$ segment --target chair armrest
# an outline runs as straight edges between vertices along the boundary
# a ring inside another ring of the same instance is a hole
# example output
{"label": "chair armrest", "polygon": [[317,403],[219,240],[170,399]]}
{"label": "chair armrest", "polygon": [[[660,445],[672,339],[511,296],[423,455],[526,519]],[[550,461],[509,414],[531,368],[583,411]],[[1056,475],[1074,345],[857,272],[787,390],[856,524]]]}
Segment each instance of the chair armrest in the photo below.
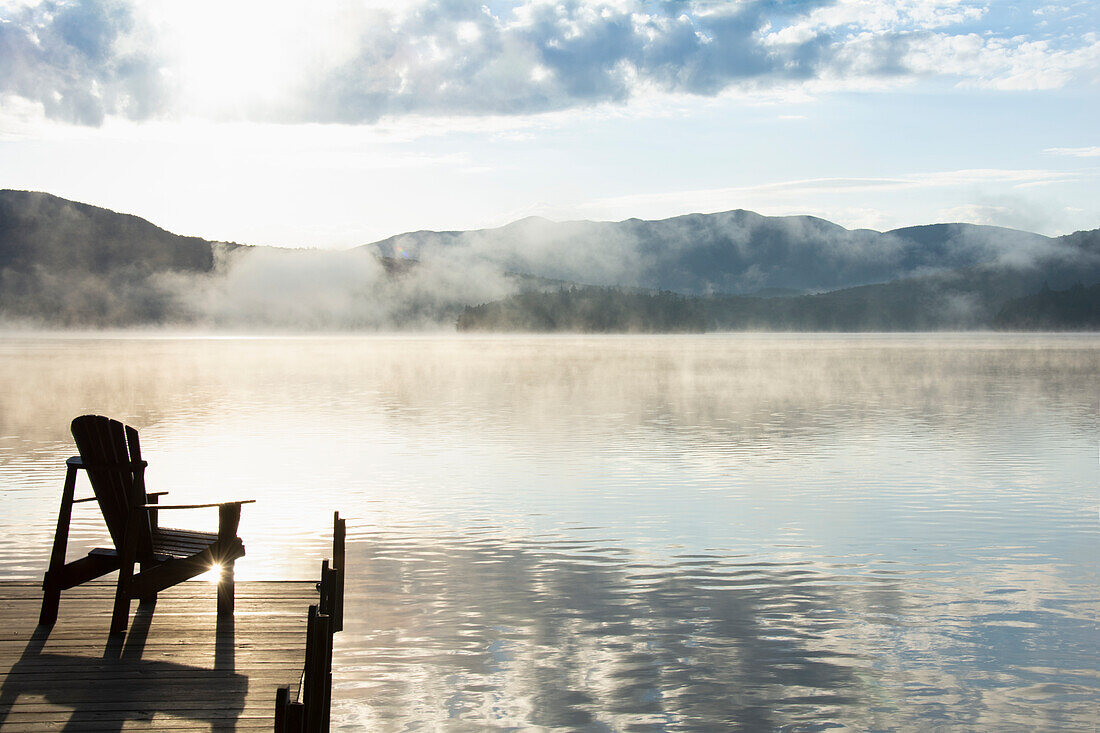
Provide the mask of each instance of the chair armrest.
{"label": "chair armrest", "polygon": [[251,503],[255,503],[256,500],[240,500],[227,502],[196,504],[178,505],[164,505],[157,503],[144,504],[139,507],[145,509],[160,510],[190,509],[220,507],[237,505],[235,506]]}

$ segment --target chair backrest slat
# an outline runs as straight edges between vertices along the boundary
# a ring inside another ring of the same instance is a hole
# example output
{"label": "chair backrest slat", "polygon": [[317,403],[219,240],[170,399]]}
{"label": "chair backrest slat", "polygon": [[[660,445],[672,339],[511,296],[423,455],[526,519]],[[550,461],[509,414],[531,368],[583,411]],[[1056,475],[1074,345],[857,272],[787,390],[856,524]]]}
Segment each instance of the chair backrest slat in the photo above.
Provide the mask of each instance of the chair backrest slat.
{"label": "chair backrest slat", "polygon": [[[144,477],[144,470],[135,470],[130,474],[131,478],[128,496],[130,505],[147,503],[147,498]],[[140,447],[140,443],[137,430],[129,426],[125,426],[125,435],[128,446],[129,460],[132,464],[138,464],[142,461]]]}
{"label": "chair backrest slat", "polygon": [[[88,468],[87,474],[113,540],[117,548],[122,549],[130,508],[146,503],[146,495],[142,470],[130,467],[141,460],[137,431],[115,420],[96,415],[84,415],[73,420],[71,429],[82,460]],[[140,557],[151,553],[151,528],[146,515],[139,525],[138,552]]]}

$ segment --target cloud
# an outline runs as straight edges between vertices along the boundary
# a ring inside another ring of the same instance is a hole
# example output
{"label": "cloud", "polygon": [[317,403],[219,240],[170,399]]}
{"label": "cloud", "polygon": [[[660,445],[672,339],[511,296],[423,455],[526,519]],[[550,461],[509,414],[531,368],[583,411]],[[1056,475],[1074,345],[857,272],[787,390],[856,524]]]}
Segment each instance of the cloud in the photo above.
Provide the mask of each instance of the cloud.
{"label": "cloud", "polygon": [[47,117],[95,126],[108,114],[141,119],[157,114],[286,123],[375,123],[385,118],[535,115],[601,105],[623,105],[654,97],[774,94],[782,90],[889,89],[913,79],[948,79],[962,86],[1020,90],[1049,89],[1098,78],[1100,39],[1088,33],[1049,39],[982,26],[986,7],[955,0],[750,0],[738,2],[623,0],[503,0],[486,5],[478,0],[434,0],[379,9],[341,1],[321,8],[291,0],[264,9],[220,11],[212,24],[210,4],[125,5],[126,0],[51,0],[7,13],[0,35],[0,92],[40,102]]}
{"label": "cloud", "polygon": [[128,4],[114,0],[83,0],[76,2],[51,1],[1,12],[3,21],[0,25],[0,98],[11,96],[39,103],[48,118],[85,125],[100,125],[108,114],[135,119],[146,119],[161,111],[167,103],[168,95],[156,58],[137,39],[135,18]]}
{"label": "cloud", "polygon": [[792,199],[802,202],[808,196],[822,196],[833,194],[869,193],[884,191],[890,192],[965,186],[980,184],[1005,184],[1016,188],[1076,179],[1076,174],[1063,171],[1038,169],[964,169],[959,170],[926,172],[879,178],[820,178],[783,181],[747,186],[663,192],[597,199],[586,204],[590,215],[597,211],[616,210],[681,209],[695,207],[700,210],[716,211],[728,208],[735,202],[751,198],[755,201],[782,201]]}
{"label": "cloud", "polygon": [[802,20],[786,29],[787,33],[805,33],[809,29],[859,28],[864,31],[881,34],[940,28],[978,20],[987,14],[987,9],[982,6],[956,0],[894,0],[890,2],[876,2],[865,0],[837,0],[812,9]]}
{"label": "cloud", "polygon": [[345,122],[375,121],[384,116],[409,114],[482,115],[530,114],[603,103],[622,103],[648,90],[703,95],[717,94],[738,80],[796,80],[814,76],[814,66],[828,45],[821,36],[784,44],[765,43],[758,34],[778,11],[768,2],[754,1],[707,13],[691,12],[691,4],[659,5],[649,12],[640,2],[587,3],[530,1],[497,14],[474,2],[428,2],[393,26],[373,25],[363,31],[357,53],[308,80],[296,108],[285,111],[309,119]]}
{"label": "cloud", "polygon": [[953,222],[963,222],[982,225],[990,225],[1030,231],[1036,231],[1049,228],[1052,224],[1050,212],[1018,197],[1013,197],[1006,200],[991,200],[986,203],[967,204],[944,209],[939,212],[938,217],[940,221]]}
{"label": "cloud", "polygon": [[1100,63],[1100,41],[1089,35],[1061,45],[1020,35],[1005,38],[993,33],[951,33],[944,28],[981,19],[984,9],[946,0],[918,0],[897,4],[821,0],[793,3],[759,0],[723,5],[686,2],[658,4],[632,0],[591,4],[574,0],[530,0],[495,12],[475,2],[429,2],[391,26],[371,26],[358,41],[359,52],[308,80],[308,91],[295,99],[299,106],[286,112],[324,121],[372,122],[389,115],[516,115],[633,101],[651,94],[713,96],[733,90],[755,93],[826,82],[821,88],[889,88],[908,79],[944,77],[964,86],[1022,90],[1060,88],[1080,78],[1091,79]]}
{"label": "cloud", "polygon": [[[713,213],[744,207],[769,216],[813,215],[853,228],[867,228],[883,231],[904,226],[943,221],[986,223],[1053,234],[1095,227],[1095,210],[1072,211],[1036,192],[1043,186],[1093,179],[1092,173],[1039,169],[965,169],[911,173],[887,177],[818,178],[775,181],[761,184],[718,188],[671,190],[597,198],[566,208],[546,208],[530,212],[558,218],[623,219],[645,211],[647,219],[674,216],[689,212]],[[962,202],[980,204],[974,208],[961,207]],[[952,214],[946,212],[953,207],[960,207]],[[987,197],[972,201],[977,196]]]}
{"label": "cloud", "polygon": [[1022,91],[1062,88],[1077,78],[1095,81],[1100,64],[1100,41],[1095,34],[1086,34],[1080,45],[1069,48],[1059,48],[1047,40],[1032,40],[1025,37],[999,38],[976,33],[958,35],[938,34],[917,34],[908,40],[907,67],[916,74],[956,77],[960,86],[967,87]]}
{"label": "cloud", "polygon": [[1094,146],[1090,147],[1079,147],[1075,148],[1057,147],[1044,149],[1044,153],[1064,156],[1079,157],[1100,157],[1100,146]]}

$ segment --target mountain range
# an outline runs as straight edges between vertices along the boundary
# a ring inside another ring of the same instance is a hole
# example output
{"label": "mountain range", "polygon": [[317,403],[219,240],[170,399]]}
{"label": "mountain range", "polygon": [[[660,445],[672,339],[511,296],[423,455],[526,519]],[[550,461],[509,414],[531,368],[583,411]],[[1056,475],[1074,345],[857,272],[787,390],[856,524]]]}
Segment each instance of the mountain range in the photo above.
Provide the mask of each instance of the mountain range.
{"label": "mountain range", "polygon": [[453,258],[459,252],[493,263],[504,270],[593,285],[638,287],[689,294],[746,294],[775,289],[817,292],[874,283],[990,263],[1008,263],[1064,254],[1073,259],[1077,250],[1058,239],[1005,228],[964,224],[937,224],[879,232],[865,229],[849,230],[820,218],[805,216],[766,217],[744,209],[713,214],[694,214],[656,221],[629,220],[618,222],[579,221],[556,223],[533,216],[497,229],[462,232],[414,232],[400,235],[366,246],[388,256],[408,256],[421,261]]}
{"label": "mountain range", "polygon": [[[467,328],[526,329],[532,321],[518,316],[544,293],[596,293],[590,287],[623,291],[616,307],[650,294],[675,294],[658,302],[672,304],[693,297],[704,305],[706,329],[887,330],[990,327],[1008,302],[1047,289],[1100,283],[1100,229],[1056,238],[996,227],[965,224],[935,224],[887,231],[853,230],[810,216],[769,217],[743,210],[682,216],[656,221],[560,222],[530,217],[496,229],[444,232],[416,231],[344,251],[296,250],[211,241],[169,233],[146,220],[42,193],[0,190],[0,316],[9,322],[70,327],[104,327],[165,325],[295,329],[367,329],[452,326],[461,315]],[[573,321],[564,327],[585,329],[585,322]],[[496,317],[478,319],[495,307]]]}

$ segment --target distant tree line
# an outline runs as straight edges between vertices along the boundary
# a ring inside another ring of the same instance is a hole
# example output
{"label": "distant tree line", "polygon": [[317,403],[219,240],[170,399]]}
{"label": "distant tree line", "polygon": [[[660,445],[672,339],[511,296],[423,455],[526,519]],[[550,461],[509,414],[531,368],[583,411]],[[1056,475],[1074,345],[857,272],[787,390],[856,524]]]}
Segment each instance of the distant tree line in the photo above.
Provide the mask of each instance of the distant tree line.
{"label": "distant tree line", "polygon": [[665,291],[652,292],[603,287],[572,286],[550,291],[529,291],[498,301],[465,308],[457,322],[458,331],[490,331],[545,332],[559,331],[605,333],[650,333],[701,332],[707,329],[706,311],[700,299]]}
{"label": "distant tree line", "polygon": [[457,322],[458,330],[465,331],[635,333],[729,331],[901,331],[978,329],[982,328],[1062,330],[1100,329],[1100,284],[1089,287],[1078,285],[1064,291],[1044,290],[1035,294],[1007,300],[1005,295],[1024,286],[1024,282],[1012,282],[971,272],[968,277],[928,277],[796,297],[708,296],[686,296],[665,291],[656,292],[591,286],[562,287],[554,291],[524,292],[499,301],[465,308]]}
{"label": "distant tree line", "polygon": [[1065,290],[1053,290],[1047,285],[1038,293],[1009,301],[997,314],[993,322],[994,328],[1006,330],[1100,330],[1100,283],[1087,287],[1079,283]]}

